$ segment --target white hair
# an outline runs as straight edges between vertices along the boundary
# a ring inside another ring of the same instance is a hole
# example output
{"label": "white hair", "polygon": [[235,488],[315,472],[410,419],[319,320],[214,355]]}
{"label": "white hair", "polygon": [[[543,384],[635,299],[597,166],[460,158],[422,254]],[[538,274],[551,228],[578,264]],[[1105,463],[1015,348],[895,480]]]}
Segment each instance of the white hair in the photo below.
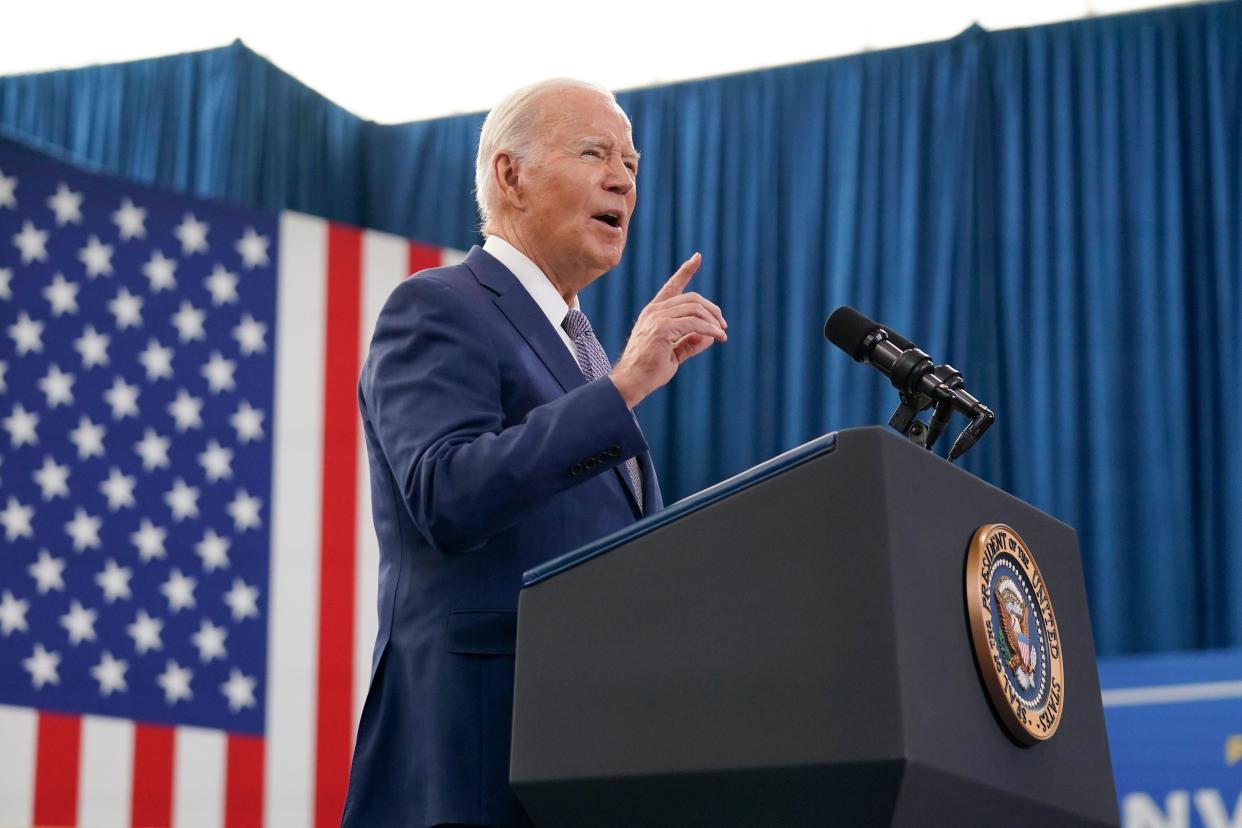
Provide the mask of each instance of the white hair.
{"label": "white hair", "polygon": [[518,161],[526,161],[533,153],[538,142],[535,129],[543,98],[548,94],[561,91],[579,89],[596,92],[619,107],[615,97],[611,91],[597,84],[569,78],[559,78],[541,81],[516,90],[505,97],[489,112],[481,128],[475,168],[475,192],[482,228],[486,229],[497,193],[493,161],[498,153],[505,152]]}

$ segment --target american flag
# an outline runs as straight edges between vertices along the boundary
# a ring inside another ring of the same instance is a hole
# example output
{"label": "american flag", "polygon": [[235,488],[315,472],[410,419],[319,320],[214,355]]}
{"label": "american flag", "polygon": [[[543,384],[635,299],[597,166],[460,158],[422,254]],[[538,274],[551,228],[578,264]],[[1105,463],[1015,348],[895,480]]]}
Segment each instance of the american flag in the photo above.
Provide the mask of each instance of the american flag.
{"label": "american flag", "polygon": [[389,291],[409,272],[460,258],[460,254],[292,213],[278,215],[177,195],[79,169],[10,142],[0,142],[0,612],[0,825],[164,826],[325,826],[339,823],[356,723],[370,674],[378,555],[371,523],[365,459],[354,386],[373,321]]}

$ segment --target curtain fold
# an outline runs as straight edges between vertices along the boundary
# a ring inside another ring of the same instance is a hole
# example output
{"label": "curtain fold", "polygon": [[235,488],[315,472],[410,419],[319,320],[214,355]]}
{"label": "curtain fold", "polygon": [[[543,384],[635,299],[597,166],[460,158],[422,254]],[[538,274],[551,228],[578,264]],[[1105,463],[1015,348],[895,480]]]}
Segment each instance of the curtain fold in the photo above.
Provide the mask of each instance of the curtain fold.
{"label": "curtain fold", "polygon": [[[718,301],[730,322],[728,343],[685,365],[672,385],[639,407],[667,496],[681,497],[827,430],[886,421],[896,397],[884,378],[829,348],[819,332],[830,309],[848,303],[901,331],[933,355],[962,369],[972,391],[999,413],[998,423],[962,465],[1078,528],[1099,653],[1242,645],[1242,442],[1232,409],[1242,362],[1242,1],[1229,1],[992,33],[973,27],[951,41],[622,93],[642,155],[639,201],[624,262],[581,296],[607,349],[617,354],[638,311],[678,264],[698,249],[705,260],[691,287]],[[0,128],[14,137],[138,180],[272,209],[295,209],[463,249],[477,240],[472,171],[480,114],[386,127],[357,119],[237,43],[228,48],[124,64],[0,79]]]}

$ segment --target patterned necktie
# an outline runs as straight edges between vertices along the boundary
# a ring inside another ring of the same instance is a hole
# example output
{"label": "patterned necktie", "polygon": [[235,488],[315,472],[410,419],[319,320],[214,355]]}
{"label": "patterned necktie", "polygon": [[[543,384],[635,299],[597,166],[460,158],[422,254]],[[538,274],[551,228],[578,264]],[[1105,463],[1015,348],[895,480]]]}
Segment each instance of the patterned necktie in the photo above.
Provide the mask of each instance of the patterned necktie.
{"label": "patterned necktie", "polygon": [[[574,343],[578,364],[585,379],[589,382],[609,374],[612,367],[606,353],[597,339],[586,315],[576,308],[570,308],[561,325]],[[624,465],[634,489],[641,510],[643,495],[641,472],[636,458],[630,458],[625,461]]]}

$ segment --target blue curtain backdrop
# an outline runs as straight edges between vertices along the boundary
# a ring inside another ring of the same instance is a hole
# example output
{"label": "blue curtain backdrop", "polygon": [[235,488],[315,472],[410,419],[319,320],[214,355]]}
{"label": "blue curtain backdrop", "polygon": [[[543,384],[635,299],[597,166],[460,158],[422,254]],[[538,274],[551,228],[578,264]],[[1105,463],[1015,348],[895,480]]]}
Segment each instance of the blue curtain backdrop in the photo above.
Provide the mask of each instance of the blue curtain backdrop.
{"label": "blue curtain backdrop", "polygon": [[[1100,653],[1242,645],[1242,440],[1232,410],[1242,366],[1242,5],[1237,0],[997,33],[971,29],[952,41],[623,93],[643,155],[639,202],[624,263],[582,297],[614,355],[643,303],[694,249],[705,255],[695,287],[720,302],[730,322],[730,342],[685,366],[672,385],[639,408],[668,494],[681,497],[829,429],[885,421],[895,401],[883,378],[830,349],[818,332],[828,311],[845,302],[885,321],[965,373],[972,391],[999,412],[999,422],[963,465],[1078,528]],[[119,65],[0,79],[0,127],[18,138],[140,180],[271,208],[291,208],[463,249],[476,241],[471,185],[479,114],[389,127],[362,121],[314,93],[238,43],[224,49]]]}

